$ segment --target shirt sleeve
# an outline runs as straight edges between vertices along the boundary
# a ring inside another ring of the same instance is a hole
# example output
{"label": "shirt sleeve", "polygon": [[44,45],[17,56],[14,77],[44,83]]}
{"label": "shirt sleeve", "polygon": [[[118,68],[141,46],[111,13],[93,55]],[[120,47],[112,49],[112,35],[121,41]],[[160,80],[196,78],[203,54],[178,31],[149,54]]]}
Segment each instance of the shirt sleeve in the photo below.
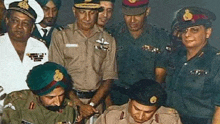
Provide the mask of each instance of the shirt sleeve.
{"label": "shirt sleeve", "polygon": [[216,59],[215,59],[213,64],[211,65],[213,66],[212,69],[215,70],[216,70],[216,75],[215,75],[213,80],[215,85],[213,85],[214,91],[213,95],[214,99],[214,103],[216,106],[220,106],[220,89],[219,91],[220,85],[220,56]]}
{"label": "shirt sleeve", "polygon": [[107,54],[102,66],[103,74],[103,80],[112,79],[117,79],[118,77],[117,71],[116,56],[116,43],[114,38],[109,35],[109,40],[112,40],[110,47],[110,48],[107,52]]}
{"label": "shirt sleeve", "polygon": [[62,32],[55,29],[52,35],[51,42],[51,44],[49,48],[49,61],[54,62],[59,64],[64,65],[64,57],[63,48],[62,46],[64,45],[62,41],[64,40],[62,34]]}

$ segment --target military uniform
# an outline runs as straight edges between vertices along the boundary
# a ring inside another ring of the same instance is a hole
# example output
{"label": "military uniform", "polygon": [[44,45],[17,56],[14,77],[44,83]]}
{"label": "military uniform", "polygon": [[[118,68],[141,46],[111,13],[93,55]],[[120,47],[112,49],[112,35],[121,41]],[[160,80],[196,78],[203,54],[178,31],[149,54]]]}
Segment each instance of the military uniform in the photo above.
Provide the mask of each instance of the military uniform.
{"label": "military uniform", "polygon": [[88,38],[78,29],[76,24],[70,24],[62,30],[55,29],[52,38],[52,42],[49,51],[49,60],[60,64],[64,66],[68,71],[72,77],[74,81],[74,89],[87,92],[89,91],[93,91],[98,89],[100,85],[102,80],[113,79],[117,79],[117,72],[115,59],[116,45],[114,38],[110,36],[107,32],[104,31],[96,25],[94,27],[92,30],[93,35]]}
{"label": "military uniform", "polygon": [[6,124],[11,123],[13,124],[18,123],[24,123],[33,124],[31,123],[38,124],[53,124],[66,123],[71,124],[75,122],[77,116],[73,104],[69,100],[65,99],[64,102],[65,107],[57,112],[51,111],[45,108],[39,101],[39,96],[33,94],[32,91],[28,90],[22,90],[24,91],[13,92],[7,96],[7,97],[4,103],[4,110],[2,118],[2,122]]}
{"label": "military uniform", "polygon": [[[162,67],[165,65],[159,60],[163,55],[167,45],[169,44],[169,38],[166,32],[151,25],[145,23],[144,30],[139,38],[135,39],[133,37],[130,33],[125,23],[122,23],[118,25],[120,26],[114,27],[114,30],[110,29],[117,42],[117,62],[118,66],[119,80],[114,81],[118,86],[127,87],[128,87],[138,80],[146,78],[151,79],[155,79],[155,68],[158,67]],[[116,104],[124,104],[128,99],[124,98],[127,96],[123,96],[124,101],[123,99],[122,101],[122,96],[118,95],[121,94],[115,90],[112,94],[113,96],[113,100],[114,100]]]}
{"label": "military uniform", "polygon": [[[103,115],[101,115],[95,123],[96,124],[131,124],[135,123],[135,122],[131,116],[128,112],[128,104],[125,104],[121,106],[110,106],[107,111],[105,111]],[[155,113],[151,119],[146,122],[142,123],[145,124],[177,124],[181,124],[181,122],[178,114],[176,110],[169,108],[168,108],[161,106]]]}
{"label": "military uniform", "polygon": [[219,82],[220,78],[220,71],[219,73],[220,65],[220,60],[219,51],[208,44],[200,51],[197,55],[188,61],[186,57],[186,50],[184,47],[180,48],[172,54],[170,60],[168,64],[167,73],[166,88],[168,96],[167,104],[172,107],[173,107],[181,114],[194,117],[212,119],[213,115],[215,111],[215,105],[220,106],[220,94],[219,90],[220,84]]}

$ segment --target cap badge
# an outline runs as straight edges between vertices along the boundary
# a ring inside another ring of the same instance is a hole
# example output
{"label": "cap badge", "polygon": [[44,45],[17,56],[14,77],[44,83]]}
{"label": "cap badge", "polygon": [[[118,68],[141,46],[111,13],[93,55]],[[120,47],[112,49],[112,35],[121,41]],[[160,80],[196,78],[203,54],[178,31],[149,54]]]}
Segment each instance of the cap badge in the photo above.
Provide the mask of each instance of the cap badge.
{"label": "cap badge", "polygon": [[150,99],[150,103],[153,104],[157,102],[157,97],[156,96],[152,96]]}
{"label": "cap badge", "polygon": [[18,3],[18,5],[19,7],[27,10],[29,9],[29,6],[27,2],[28,2],[28,0],[24,0]]}
{"label": "cap badge", "polygon": [[64,76],[63,75],[60,71],[61,70],[55,70],[54,81],[58,81],[57,82],[62,80]]}
{"label": "cap badge", "polygon": [[91,2],[93,0],[85,0],[85,2]]}
{"label": "cap badge", "polygon": [[127,0],[131,3],[134,3],[138,1],[136,0]]}
{"label": "cap badge", "polygon": [[188,8],[187,10],[186,8],[185,13],[183,16],[184,21],[187,21],[192,20],[193,16],[192,12],[191,14]]}

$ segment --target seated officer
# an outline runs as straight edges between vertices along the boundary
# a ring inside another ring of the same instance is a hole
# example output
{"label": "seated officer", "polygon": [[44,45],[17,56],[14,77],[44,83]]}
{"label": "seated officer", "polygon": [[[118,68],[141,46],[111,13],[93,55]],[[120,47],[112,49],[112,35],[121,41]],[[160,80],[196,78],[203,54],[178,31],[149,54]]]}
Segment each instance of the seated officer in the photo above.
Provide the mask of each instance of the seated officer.
{"label": "seated officer", "polygon": [[220,55],[218,50],[210,45],[208,41],[211,35],[212,31],[212,23],[216,18],[215,14],[206,9],[197,7],[185,7],[179,10],[175,18],[174,27],[177,32],[177,36],[180,36],[183,46],[178,48],[172,52],[168,63],[167,72],[166,82],[167,100],[167,105],[174,108],[179,112],[181,119],[184,124],[220,124],[220,89],[219,91],[220,83],[220,71],[219,73],[220,65]]}
{"label": "seated officer", "polygon": [[132,85],[128,92],[129,99],[128,103],[121,106],[112,106],[110,107],[97,119],[96,124],[131,124],[129,123],[136,124],[181,124],[181,122],[178,113],[174,109],[163,107],[164,104],[166,99],[166,94],[162,87],[161,88],[160,84],[152,80],[148,79],[144,79],[137,82]]}
{"label": "seated officer", "polygon": [[44,63],[46,64],[35,66],[29,73],[26,81],[30,90],[26,90],[16,91],[9,94],[6,98],[4,103],[4,107],[2,121],[7,124],[10,123],[14,124],[16,123],[45,124],[66,123],[64,124],[74,123],[76,119],[76,111],[72,103],[68,100],[67,100],[65,96],[69,90],[68,88],[71,87],[71,79],[67,72],[65,68],[60,65],[50,62]]}

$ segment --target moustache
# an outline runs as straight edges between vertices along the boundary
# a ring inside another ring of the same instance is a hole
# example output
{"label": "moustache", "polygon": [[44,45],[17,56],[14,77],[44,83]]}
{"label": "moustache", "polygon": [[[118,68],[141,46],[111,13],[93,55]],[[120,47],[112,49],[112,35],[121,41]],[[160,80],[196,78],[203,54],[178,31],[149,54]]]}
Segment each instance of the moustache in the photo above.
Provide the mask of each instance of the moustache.
{"label": "moustache", "polygon": [[60,106],[45,106],[45,108],[51,111],[55,111],[53,112],[58,111],[61,109],[64,109],[65,107],[65,105],[63,104]]}

